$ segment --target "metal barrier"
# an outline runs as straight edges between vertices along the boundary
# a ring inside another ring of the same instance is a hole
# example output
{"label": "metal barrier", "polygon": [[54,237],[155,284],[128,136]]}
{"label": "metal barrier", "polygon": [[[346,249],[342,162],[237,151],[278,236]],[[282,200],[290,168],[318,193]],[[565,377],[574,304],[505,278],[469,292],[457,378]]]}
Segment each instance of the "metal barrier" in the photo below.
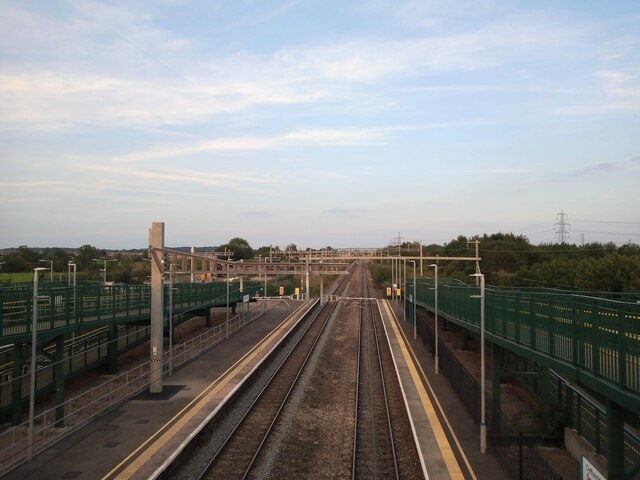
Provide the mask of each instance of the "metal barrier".
{"label": "metal barrier", "polygon": [[[512,478],[522,480],[561,480],[562,478],[548,461],[542,457],[535,445],[535,439],[523,437],[511,425],[507,417],[494,407],[490,397],[486,396],[486,407],[487,438],[499,462]],[[438,347],[439,351],[440,369],[446,377],[469,413],[479,425],[480,419],[480,385],[455,357],[443,342],[439,341]],[[420,317],[416,326],[417,332],[424,344],[433,351],[435,350],[435,336],[430,322],[420,321]]]}
{"label": "metal barrier", "polygon": [[[489,340],[528,358],[533,358],[569,378],[579,378],[585,385],[637,414],[640,410],[640,303],[592,297],[563,291],[487,288],[485,292],[485,332]],[[443,317],[472,331],[478,332],[480,321],[479,287],[446,283],[439,283],[439,312]],[[416,284],[417,304],[433,310],[434,302],[434,285],[432,279],[420,279]],[[407,281],[407,289],[412,290],[413,282]],[[636,297],[622,296],[628,300]]]}
{"label": "metal barrier", "polygon": [[[575,430],[577,434],[585,438],[594,448],[597,453],[607,456],[607,416],[605,407],[595,400],[574,387],[551,371],[551,376],[549,380],[550,392],[555,403],[563,414],[564,425]],[[624,445],[624,455],[625,465],[634,465],[640,463],[640,436],[632,426],[625,424],[623,441]],[[632,478],[640,480],[640,472]]]}
{"label": "metal barrier", "polygon": [[[37,326],[38,338],[45,338],[74,331],[94,329],[103,325],[139,322],[149,319],[151,290],[149,285],[125,285],[103,286],[92,284],[81,285],[76,287],[51,285],[45,283],[40,287],[37,304]],[[33,308],[32,289],[24,287],[0,287],[0,344],[9,344],[21,341],[29,341],[33,320]],[[172,298],[174,315],[198,307],[203,307],[226,304],[227,286],[225,282],[209,282],[207,283],[175,283],[172,287]],[[230,303],[241,302],[245,294],[252,296],[262,288],[260,282],[245,282],[243,293],[239,289],[239,282],[231,282],[229,296]],[[165,284],[164,302],[166,311],[169,307],[169,285]]]}

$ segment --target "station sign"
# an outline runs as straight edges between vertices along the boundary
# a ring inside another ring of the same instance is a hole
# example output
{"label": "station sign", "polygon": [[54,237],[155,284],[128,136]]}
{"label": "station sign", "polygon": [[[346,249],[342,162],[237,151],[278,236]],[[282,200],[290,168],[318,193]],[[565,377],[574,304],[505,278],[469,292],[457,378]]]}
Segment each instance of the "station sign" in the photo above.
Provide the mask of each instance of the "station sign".
{"label": "station sign", "polygon": [[583,456],[581,458],[581,471],[580,480],[606,480],[604,476]]}

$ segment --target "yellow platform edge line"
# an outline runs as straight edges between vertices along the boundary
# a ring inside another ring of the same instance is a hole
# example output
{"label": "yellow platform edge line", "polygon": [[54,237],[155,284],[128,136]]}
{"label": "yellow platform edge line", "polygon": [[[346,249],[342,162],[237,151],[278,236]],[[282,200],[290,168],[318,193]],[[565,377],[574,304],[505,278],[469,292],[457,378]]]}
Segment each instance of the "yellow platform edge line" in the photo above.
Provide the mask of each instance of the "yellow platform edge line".
{"label": "yellow platform edge line", "polygon": [[[383,304],[388,315],[391,321],[390,323],[398,342],[401,351],[421,400],[422,406],[426,414],[448,471],[452,479],[460,479],[464,480],[464,475],[438,417],[421,379],[413,359],[409,352],[409,347],[403,335],[396,324],[397,320],[395,316],[388,305],[388,301],[384,301]],[[473,478],[477,479],[463,452],[448,421],[447,425],[456,442],[456,444]],[[445,420],[447,419],[446,415],[438,403],[439,410]],[[432,394],[434,393],[425,375],[425,381],[426,381]]]}
{"label": "yellow platform edge line", "polygon": [[[148,446],[147,450],[153,448],[152,441],[154,445],[157,438],[164,438],[163,432],[170,428],[173,423],[184,414],[198,404],[203,397],[207,396],[217,386],[227,379],[231,372],[243,367],[249,360],[255,356],[255,352],[261,350],[263,346],[289,323],[293,321],[295,317],[308,303],[306,302],[300,306],[278,325],[236,362],[214,380],[200,393],[145,441],[141,444],[109,472],[103,476],[101,480],[106,480],[110,478],[128,478],[132,473],[128,466],[119,474],[115,474],[137,454]],[[128,476],[120,477],[127,470]]]}

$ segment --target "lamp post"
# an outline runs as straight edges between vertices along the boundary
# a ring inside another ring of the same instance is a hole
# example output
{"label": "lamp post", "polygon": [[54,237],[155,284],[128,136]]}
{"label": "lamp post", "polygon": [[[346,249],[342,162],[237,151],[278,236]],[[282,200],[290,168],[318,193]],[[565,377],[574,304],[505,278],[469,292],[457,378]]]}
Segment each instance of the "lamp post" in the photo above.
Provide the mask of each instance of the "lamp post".
{"label": "lamp post", "polygon": [[169,281],[169,326],[168,324],[169,330],[169,376],[173,375],[173,278],[174,264],[170,262]]}
{"label": "lamp post", "polygon": [[[69,287],[71,284],[71,267],[73,267],[73,303],[74,323],[76,319],[76,280],[77,266],[74,262],[68,261],[68,281]],[[73,332],[71,337],[75,337],[75,332]]]}
{"label": "lamp post", "polygon": [[[69,260],[68,265],[68,286],[69,286],[73,285],[75,288],[76,284],[76,279],[77,265]],[[71,269],[73,266],[73,283],[71,283]]]}
{"label": "lamp post", "polygon": [[401,291],[403,301],[407,300],[406,299],[406,291],[407,269],[407,260],[403,258],[404,273],[403,282],[402,284],[404,288]]}
{"label": "lamp post", "polygon": [[413,310],[412,315],[414,339],[414,341],[417,337],[417,311],[416,304],[417,306],[416,289],[416,281],[417,283],[416,274],[416,260],[409,260],[413,265],[413,278],[414,276],[413,283]]}
{"label": "lamp post", "polygon": [[112,262],[117,261],[114,259],[93,259],[94,262],[103,262],[103,271],[102,269],[103,275],[103,285],[106,285],[107,271],[107,262]]}
{"label": "lamp post", "polygon": [[480,436],[480,445],[481,453],[486,453],[487,441],[486,421],[485,412],[485,330],[485,279],[483,274],[478,273],[469,275],[480,279],[480,296],[472,296],[475,298],[480,298],[480,314],[481,358],[481,413]]}
{"label": "lamp post", "polygon": [[34,267],[33,288],[32,310],[31,347],[30,384],[29,409],[28,434],[29,438],[28,453],[29,461],[33,456],[34,433],[35,392],[36,390],[36,354],[37,332],[38,302],[38,288],[39,272],[48,270],[48,268],[42,267]]}
{"label": "lamp post", "polygon": [[395,298],[395,289],[396,289],[394,281],[395,277],[395,262],[393,258],[390,259],[391,267],[391,281],[392,287],[391,300],[393,301]]}
{"label": "lamp post", "polygon": [[50,268],[44,270],[50,270],[50,281],[53,282],[53,260],[40,259],[39,262],[46,262],[50,263]]}
{"label": "lamp post", "polygon": [[230,267],[229,263],[227,263],[226,288],[226,338],[228,341],[229,335],[229,292],[230,286],[229,267]]}
{"label": "lamp post", "polygon": [[428,266],[434,267],[434,277],[435,275],[434,283],[435,281],[434,294],[435,300],[434,305],[435,327],[435,353],[434,357],[435,363],[435,373],[438,374],[439,372],[439,361],[438,338],[438,264],[431,264]]}

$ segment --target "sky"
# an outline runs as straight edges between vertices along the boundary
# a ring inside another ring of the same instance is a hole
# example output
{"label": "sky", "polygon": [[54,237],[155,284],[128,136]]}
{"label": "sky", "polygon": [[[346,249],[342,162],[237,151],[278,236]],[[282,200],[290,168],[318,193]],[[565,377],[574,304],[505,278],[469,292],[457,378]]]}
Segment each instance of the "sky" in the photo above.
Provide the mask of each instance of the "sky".
{"label": "sky", "polygon": [[299,247],[380,247],[401,240],[443,244],[457,237],[505,232],[526,235],[533,244],[556,241],[560,211],[565,213],[570,242],[640,242],[640,3],[636,1],[502,1],[440,0],[296,1],[82,0],[0,1],[0,248],[93,245],[99,248],[146,248],[151,222],[164,222],[166,246],[218,245],[240,236],[254,246],[295,244]]}

